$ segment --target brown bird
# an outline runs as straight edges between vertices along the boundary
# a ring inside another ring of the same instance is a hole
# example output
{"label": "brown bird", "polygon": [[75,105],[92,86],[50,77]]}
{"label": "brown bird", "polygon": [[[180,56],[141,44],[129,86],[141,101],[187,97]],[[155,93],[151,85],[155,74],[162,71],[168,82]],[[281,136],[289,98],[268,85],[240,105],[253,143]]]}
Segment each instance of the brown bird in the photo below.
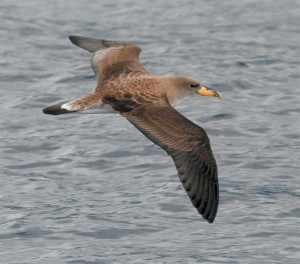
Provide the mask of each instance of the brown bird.
{"label": "brown bird", "polygon": [[57,115],[82,111],[90,109],[107,109],[106,105],[113,110],[120,113],[149,139],[167,152],[172,158],[178,171],[178,175],[193,205],[203,217],[211,224],[214,220],[217,213],[219,198],[219,191],[216,162],[212,153],[209,139],[204,129],[198,126],[175,110],[171,105],[174,101],[187,96],[197,95],[220,97],[220,93],[206,88],[196,79],[186,76],[153,76],[140,64],[139,55],[141,50],[139,47],[118,41],[113,41],[77,36],[70,36],[71,43],[92,53],[91,64],[97,78],[97,86],[95,91],[79,98],[63,104],[56,104],[42,109],[45,114]]}

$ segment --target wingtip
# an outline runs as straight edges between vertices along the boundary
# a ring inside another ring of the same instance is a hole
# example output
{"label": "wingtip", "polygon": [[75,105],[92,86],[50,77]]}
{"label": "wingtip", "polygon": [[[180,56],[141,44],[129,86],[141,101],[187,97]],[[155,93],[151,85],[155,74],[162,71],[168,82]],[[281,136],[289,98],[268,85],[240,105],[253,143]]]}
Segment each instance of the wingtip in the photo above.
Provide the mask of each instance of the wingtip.
{"label": "wingtip", "polygon": [[204,219],[209,223],[211,223],[209,224],[213,223],[216,217],[216,212],[211,211],[210,214],[206,215],[208,214],[205,214],[199,210],[198,209],[197,207],[198,213],[199,211],[199,213],[202,217]]}
{"label": "wingtip", "polygon": [[79,37],[80,36],[70,35],[68,37],[71,42],[74,43],[75,39]]}
{"label": "wingtip", "polygon": [[211,223],[210,224],[214,222],[215,218],[215,216],[211,217],[211,216],[205,219],[209,222],[207,223]]}
{"label": "wingtip", "polygon": [[197,208],[200,215],[201,213],[202,217],[210,223],[213,223],[217,215],[218,207],[218,193],[216,193],[217,197],[216,199],[213,199],[212,203],[208,206],[205,209],[203,213],[203,210],[198,210],[201,208]]}
{"label": "wingtip", "polygon": [[70,35],[69,38],[72,43],[77,46],[92,53],[94,53],[100,50],[105,49],[111,47],[126,46],[129,44],[123,43],[125,42],[106,40],[104,39],[99,39],[90,37],[86,37],[80,36]]}
{"label": "wingtip", "polygon": [[70,34],[69,39],[74,45],[79,47],[92,53],[93,53],[103,48],[102,40],[99,40],[94,38],[79,36],[71,35]]}
{"label": "wingtip", "polygon": [[69,35],[69,39],[71,42],[72,43],[77,46],[79,45],[76,43],[78,43],[78,39],[82,38],[83,37],[73,35]]}

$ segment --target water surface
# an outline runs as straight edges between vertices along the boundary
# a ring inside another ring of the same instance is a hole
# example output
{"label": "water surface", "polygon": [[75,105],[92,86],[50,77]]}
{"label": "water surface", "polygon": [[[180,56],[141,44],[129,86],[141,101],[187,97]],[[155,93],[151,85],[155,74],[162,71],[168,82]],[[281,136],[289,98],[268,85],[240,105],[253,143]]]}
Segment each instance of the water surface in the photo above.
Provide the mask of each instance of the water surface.
{"label": "water surface", "polygon": [[[0,4],[0,57],[1,111],[0,239],[1,263],[233,263],[299,263],[299,236],[300,211],[299,200],[300,94],[299,1],[257,1],[194,1],[121,1],[28,1],[2,0]],[[126,120],[117,115],[69,115],[56,117],[43,115],[41,109],[47,105],[75,98],[94,89],[95,81],[89,62],[89,54],[72,45],[66,37],[72,34],[127,41],[142,46],[141,60],[152,74],[187,74],[199,79],[205,84],[215,87],[224,95],[223,100],[196,97],[177,106],[179,111],[207,130],[219,168],[220,202],[218,215],[213,225],[203,221],[192,206],[179,181],[170,157],[150,142]]]}

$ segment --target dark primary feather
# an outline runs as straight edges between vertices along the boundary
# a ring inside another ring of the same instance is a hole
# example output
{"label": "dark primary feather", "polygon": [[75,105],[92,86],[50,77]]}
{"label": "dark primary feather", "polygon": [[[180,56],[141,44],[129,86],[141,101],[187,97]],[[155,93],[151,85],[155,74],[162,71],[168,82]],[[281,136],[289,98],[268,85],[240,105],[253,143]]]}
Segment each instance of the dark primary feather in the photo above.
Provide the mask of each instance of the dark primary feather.
{"label": "dark primary feather", "polygon": [[219,199],[219,190],[217,174],[217,166],[211,150],[208,136],[204,130],[180,114],[176,110],[166,103],[164,106],[146,105],[136,107],[134,110],[125,112],[122,114],[148,138],[167,152],[172,158],[178,171],[178,176],[194,206],[202,216],[206,220],[211,223],[214,221],[217,212]]}
{"label": "dark primary feather", "polygon": [[81,48],[89,51],[93,53],[92,60],[92,67],[95,73],[98,77],[98,90],[105,86],[108,82],[113,81],[119,78],[122,73],[122,76],[130,74],[135,75],[149,75],[148,71],[142,66],[139,59],[139,55],[141,51],[139,47],[132,45],[127,44],[123,42],[98,39],[91,38],[78,36],[69,36],[69,38],[73,44]]}
{"label": "dark primary feather", "polygon": [[114,41],[98,39],[94,38],[78,36],[69,36],[70,41],[75,45],[81,48],[91,52],[93,53],[99,50],[111,47],[125,46],[129,45],[128,44],[118,41]]}

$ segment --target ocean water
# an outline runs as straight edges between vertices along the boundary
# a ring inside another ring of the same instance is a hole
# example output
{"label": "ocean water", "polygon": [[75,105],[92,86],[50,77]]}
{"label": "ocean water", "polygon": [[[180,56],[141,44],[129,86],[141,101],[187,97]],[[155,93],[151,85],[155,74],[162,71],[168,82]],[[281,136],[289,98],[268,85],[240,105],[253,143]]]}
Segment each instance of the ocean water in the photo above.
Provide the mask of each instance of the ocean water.
{"label": "ocean water", "polygon": [[[300,263],[300,205],[299,201],[300,171],[300,91],[300,2],[296,0],[198,1],[139,1],[135,0],[117,1],[76,1],[0,0],[0,94],[1,98],[0,147],[0,263],[70,263],[243,263]],[[179,111],[205,129],[209,136],[218,165],[220,186],[220,203],[217,219],[210,225],[200,217],[192,206],[177,177],[175,168],[169,156],[149,141],[127,121],[118,115],[76,115],[46,116],[40,110],[47,105],[73,99],[95,89],[95,79],[89,64],[90,54],[72,45],[67,38],[71,34],[126,41],[139,45],[142,49],[141,59],[145,67],[153,74],[188,74],[223,93],[223,99],[196,97],[175,106]]]}

